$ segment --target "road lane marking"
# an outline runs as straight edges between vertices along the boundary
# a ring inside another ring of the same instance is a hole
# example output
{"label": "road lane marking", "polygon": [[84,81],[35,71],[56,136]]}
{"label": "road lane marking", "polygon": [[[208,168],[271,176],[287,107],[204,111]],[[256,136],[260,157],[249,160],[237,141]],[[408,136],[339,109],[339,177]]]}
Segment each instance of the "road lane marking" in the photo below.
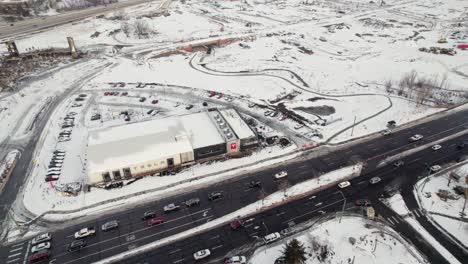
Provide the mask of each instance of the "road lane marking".
{"label": "road lane marking", "polygon": [[182,250],[180,249],[180,248],[173,251],[169,252],[169,254],[173,254],[178,252]]}
{"label": "road lane marking", "polygon": [[393,225],[395,225],[391,219],[389,218],[386,219]]}
{"label": "road lane marking", "polygon": [[183,262],[185,259],[181,259],[173,262],[174,264]]}
{"label": "road lane marking", "polygon": [[20,253],[16,253],[8,256],[8,258],[12,258],[18,256],[19,254],[20,256],[22,252],[18,252]]}
{"label": "road lane marking", "polygon": [[14,259],[6,261],[6,263],[11,263],[16,262],[20,260],[20,258],[15,258],[17,259]]}
{"label": "road lane marking", "polygon": [[24,243],[20,243],[20,244],[13,245],[10,247],[14,247],[12,248],[17,247],[24,245]]}
{"label": "road lane marking", "polygon": [[20,247],[10,250],[10,252],[14,252],[20,250],[24,249],[22,248],[24,247]]}
{"label": "road lane marking", "polygon": [[310,214],[314,213],[323,209],[324,208],[326,208],[338,203],[340,203],[345,200],[343,199],[342,199],[334,202],[318,208],[316,210],[310,211],[302,215],[294,217],[288,220],[281,222],[283,223],[287,223],[299,218],[307,215]]}
{"label": "road lane marking", "polygon": [[211,249],[213,250],[223,247],[223,245],[219,245],[214,247]]}
{"label": "road lane marking", "polygon": [[285,214],[285,212],[281,212],[281,213],[276,214],[276,216],[280,216]]}
{"label": "road lane marking", "polygon": [[307,167],[308,165],[307,164],[305,165],[299,166],[298,169],[301,169]]}
{"label": "road lane marking", "polygon": [[211,237],[210,240],[219,238],[220,236],[218,234],[217,236]]}

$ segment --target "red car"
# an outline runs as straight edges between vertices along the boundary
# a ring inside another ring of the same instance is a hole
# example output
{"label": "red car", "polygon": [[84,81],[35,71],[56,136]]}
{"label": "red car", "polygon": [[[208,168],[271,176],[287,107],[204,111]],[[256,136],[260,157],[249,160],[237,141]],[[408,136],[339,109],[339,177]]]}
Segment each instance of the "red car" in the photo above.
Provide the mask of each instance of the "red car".
{"label": "red car", "polygon": [[107,96],[111,93],[108,92],[104,92],[104,95]]}
{"label": "red car", "polygon": [[209,97],[212,97],[216,95],[216,92],[212,91],[209,92]]}
{"label": "red car", "polygon": [[60,178],[59,177],[58,175],[50,175],[52,176],[47,176],[45,179],[46,182],[55,181],[56,181]]}
{"label": "red car", "polygon": [[157,217],[159,218],[154,218],[149,220],[147,223],[148,227],[149,226],[159,225],[165,222],[165,219],[161,217]]}
{"label": "red car", "polygon": [[151,103],[154,104],[156,104],[160,101],[156,99],[154,101],[153,99]]}
{"label": "red car", "polygon": [[47,251],[42,251],[30,256],[29,258],[29,262],[32,263],[38,262],[49,258],[50,256],[49,252]]}
{"label": "red car", "polygon": [[362,199],[355,201],[355,205],[358,206],[370,206],[371,204],[372,203],[368,200]]}
{"label": "red car", "polygon": [[239,219],[236,220],[230,223],[231,228],[234,230],[236,230],[244,225],[244,224],[243,220]]}

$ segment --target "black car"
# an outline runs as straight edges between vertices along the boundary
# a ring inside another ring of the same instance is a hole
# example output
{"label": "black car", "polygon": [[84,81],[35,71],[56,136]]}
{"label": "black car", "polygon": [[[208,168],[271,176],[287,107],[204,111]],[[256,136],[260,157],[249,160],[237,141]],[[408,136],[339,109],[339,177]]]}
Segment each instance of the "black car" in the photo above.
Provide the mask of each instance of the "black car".
{"label": "black car", "polygon": [[398,168],[399,167],[403,166],[404,165],[404,161],[400,160],[399,160],[395,162],[394,165],[394,166]]}
{"label": "black car", "polygon": [[259,180],[254,180],[250,182],[249,181],[248,187],[251,188],[260,188],[261,186],[261,181]]}
{"label": "black car", "polygon": [[142,220],[146,220],[151,219],[156,217],[156,212],[154,211],[148,211],[146,212],[145,212],[142,218]]}
{"label": "black car", "polygon": [[86,241],[83,239],[77,239],[79,240],[74,240],[69,246],[68,251],[74,251],[79,250],[84,247],[86,246]]}
{"label": "black car", "polygon": [[213,192],[208,195],[208,199],[212,201],[214,200],[218,200],[218,199],[222,198],[222,192]]}
{"label": "black car", "polygon": [[75,97],[75,101],[84,101],[85,99],[81,97],[77,97],[76,99]]}
{"label": "black car", "polygon": [[457,145],[457,149],[460,150],[464,149],[465,147],[468,143],[468,142],[462,142]]}
{"label": "black car", "polygon": [[193,108],[193,105],[189,105],[184,108],[187,110],[191,110],[189,109]]}

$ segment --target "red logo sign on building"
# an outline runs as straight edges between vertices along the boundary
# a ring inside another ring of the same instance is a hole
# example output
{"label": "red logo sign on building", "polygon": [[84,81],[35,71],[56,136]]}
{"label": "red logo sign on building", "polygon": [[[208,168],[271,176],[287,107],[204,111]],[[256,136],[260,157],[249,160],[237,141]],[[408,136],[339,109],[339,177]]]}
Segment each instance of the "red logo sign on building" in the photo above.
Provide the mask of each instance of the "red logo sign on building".
{"label": "red logo sign on building", "polygon": [[238,149],[237,148],[237,143],[231,143],[230,148],[232,150]]}

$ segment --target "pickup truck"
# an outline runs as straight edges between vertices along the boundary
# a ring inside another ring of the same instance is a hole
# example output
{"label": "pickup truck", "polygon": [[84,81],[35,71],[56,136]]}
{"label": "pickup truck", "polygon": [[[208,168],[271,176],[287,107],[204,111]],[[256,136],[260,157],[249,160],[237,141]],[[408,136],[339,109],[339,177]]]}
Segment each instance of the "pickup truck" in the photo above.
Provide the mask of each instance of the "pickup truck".
{"label": "pickup truck", "polygon": [[89,228],[84,228],[75,233],[75,239],[78,239],[87,237],[95,234],[95,230],[94,227],[87,227]]}

